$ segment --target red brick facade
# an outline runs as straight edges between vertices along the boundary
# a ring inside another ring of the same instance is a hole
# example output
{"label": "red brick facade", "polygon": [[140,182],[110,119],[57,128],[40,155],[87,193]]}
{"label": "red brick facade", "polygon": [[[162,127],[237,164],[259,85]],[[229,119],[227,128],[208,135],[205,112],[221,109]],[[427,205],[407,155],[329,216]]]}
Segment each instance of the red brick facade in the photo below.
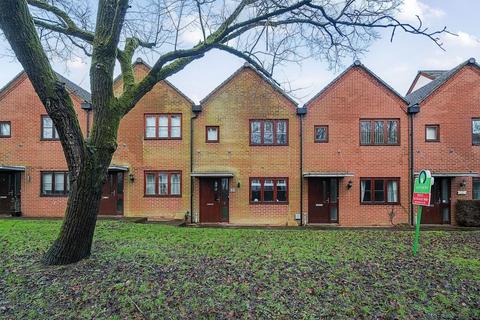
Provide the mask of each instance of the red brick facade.
{"label": "red brick facade", "polygon": [[[473,181],[480,171],[480,146],[472,145],[472,119],[480,117],[480,70],[475,63],[467,64],[419,103],[419,112],[412,116],[407,101],[361,64],[355,63],[301,109],[272,82],[250,66],[242,67],[196,106],[170,83],[165,80],[156,85],[121,122],[117,150],[112,161],[111,172],[123,172],[123,197],[116,213],[131,217],[146,217],[150,219],[188,219],[194,222],[224,222],[233,224],[280,225],[296,225],[300,223],[330,223],[345,226],[368,226],[411,223],[409,154],[413,146],[414,171],[430,169],[438,181],[445,177],[450,187],[448,221],[442,222],[455,224],[455,199],[472,199]],[[41,196],[41,171],[67,171],[60,142],[41,140],[41,116],[47,114],[26,76],[23,72],[0,92],[0,121],[11,122],[11,137],[0,138],[0,174],[19,169],[22,215],[31,217],[62,216],[66,205],[66,196]],[[147,116],[157,117],[155,124],[158,135],[162,114],[169,120],[173,114],[181,118],[180,137],[172,139],[153,139],[146,136]],[[275,141],[282,133],[284,122],[288,126],[286,140],[276,145],[252,145],[252,121],[269,122],[260,126],[262,136],[272,122]],[[389,139],[390,128],[397,127],[392,141],[373,145],[362,145],[361,126],[379,126],[382,136],[372,129],[371,139]],[[172,174],[181,174],[175,188],[168,184],[168,192],[178,187],[181,192],[166,196],[160,195],[160,172],[170,179]],[[87,111],[80,108],[83,98],[71,92],[83,132],[87,132]],[[440,136],[438,142],[425,142],[425,125],[438,125]],[[148,66],[140,62],[135,64],[136,80],[148,73]],[[207,141],[207,127],[218,128],[218,141]],[[205,215],[209,207],[220,210],[212,216]],[[119,78],[115,84],[117,93],[121,92],[122,82]],[[256,181],[261,181],[261,191],[256,194]],[[147,174],[154,174],[156,181],[148,180]],[[413,132],[413,145],[408,136]],[[409,129],[413,118],[413,131]],[[277,129],[277,121],[283,122]]]}

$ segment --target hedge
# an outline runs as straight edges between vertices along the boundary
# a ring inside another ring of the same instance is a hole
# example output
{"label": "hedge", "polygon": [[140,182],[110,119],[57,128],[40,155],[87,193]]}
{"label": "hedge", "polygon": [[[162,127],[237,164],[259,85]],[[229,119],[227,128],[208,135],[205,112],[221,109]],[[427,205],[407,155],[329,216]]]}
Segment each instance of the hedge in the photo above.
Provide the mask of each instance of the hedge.
{"label": "hedge", "polygon": [[472,227],[480,227],[480,201],[470,200],[458,200],[456,206],[456,219],[457,223],[461,226]]}

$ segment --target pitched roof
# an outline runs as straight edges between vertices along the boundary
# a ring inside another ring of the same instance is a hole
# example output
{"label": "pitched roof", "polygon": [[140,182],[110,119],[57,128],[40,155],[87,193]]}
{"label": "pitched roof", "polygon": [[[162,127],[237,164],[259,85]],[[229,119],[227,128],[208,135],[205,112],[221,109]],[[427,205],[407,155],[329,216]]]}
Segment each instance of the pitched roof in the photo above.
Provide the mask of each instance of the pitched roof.
{"label": "pitched roof", "polygon": [[[175,91],[185,99],[186,99],[192,106],[196,104],[190,98],[174,85],[169,81],[166,79],[161,80],[163,81]],[[133,64],[134,66],[137,65],[141,65],[145,66],[150,71],[152,67],[140,57],[138,57]],[[120,74],[113,80],[114,84],[116,82],[122,78],[122,74]]]}
{"label": "pitched roof", "polygon": [[351,70],[354,68],[360,68],[365,71],[383,86],[404,102],[408,103],[407,102],[404,96],[399,93],[382,79],[358,60],[357,60],[346,69],[318,93],[307,102],[303,105],[306,107],[314,101],[324,93],[343,77]]}
{"label": "pitched roof", "polygon": [[459,71],[464,67],[468,65],[473,65],[480,68],[480,65],[477,64],[474,58],[471,58],[456,67],[444,73],[433,80],[424,86],[409,94],[405,97],[408,102],[412,105],[421,103]]}
{"label": "pitched roof", "polygon": [[[87,102],[91,102],[91,97],[90,93],[73,82],[63,76],[57,72],[55,72],[56,76],[57,76],[59,81],[65,84],[66,87],[69,92],[75,95],[81,99],[87,101]],[[23,70],[19,73],[11,80],[4,86],[0,89],[0,95],[6,90],[14,83],[23,75],[25,74],[26,76],[26,72]]]}
{"label": "pitched roof", "polygon": [[419,70],[418,73],[421,74],[422,74],[432,79],[435,79],[441,76],[445,73],[449,71],[450,70]]}
{"label": "pitched roof", "polygon": [[298,103],[285,92],[273,78],[268,77],[250,64],[246,62],[238,69],[218,86],[213,90],[205,97],[200,101],[200,105],[202,105],[211,97],[227,84],[233,79],[241,72],[246,69],[252,70],[258,75],[265,81],[273,87],[273,89],[279,93],[297,107]]}

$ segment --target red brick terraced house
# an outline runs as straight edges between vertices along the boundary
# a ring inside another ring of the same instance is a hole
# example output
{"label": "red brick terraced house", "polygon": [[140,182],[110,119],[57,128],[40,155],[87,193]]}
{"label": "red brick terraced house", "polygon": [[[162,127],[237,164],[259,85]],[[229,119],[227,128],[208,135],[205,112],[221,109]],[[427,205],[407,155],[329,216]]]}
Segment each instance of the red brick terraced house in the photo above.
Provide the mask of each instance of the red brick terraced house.
{"label": "red brick terraced house", "polygon": [[192,217],[194,222],[269,225],[298,225],[294,215],[300,212],[300,118],[297,114],[297,104],[279,88],[277,84],[249,65],[245,64],[201,101],[201,110],[194,121],[193,156],[193,213]]}
{"label": "red brick terraced house", "polygon": [[[168,81],[159,82],[120,123],[118,145],[104,185],[100,214],[131,217],[143,217],[153,220],[185,219],[194,223],[222,223],[252,225],[330,224],[344,226],[386,226],[411,223],[414,219],[411,192],[413,177],[422,169],[431,169],[435,178],[431,207],[426,209],[421,223],[455,224],[455,204],[458,199],[480,199],[480,68],[472,58],[452,70],[420,70],[404,98],[360,62],[354,63],[301,108],[271,79],[246,63],[196,105]],[[65,211],[69,185],[69,175],[58,135],[26,75],[23,71],[0,91],[0,213],[19,214],[29,217],[62,217]],[[93,116],[89,93],[60,75],[72,97],[83,133],[88,136]],[[138,82],[151,68],[140,59],[134,65],[135,77]],[[115,79],[116,95],[122,92],[122,78]]]}
{"label": "red brick terraced house", "polygon": [[[22,72],[0,90],[0,213],[22,214],[31,217],[35,216],[40,217],[63,216],[66,207],[69,184],[67,166],[62,147],[52,121],[48,116],[43,106],[25,72]],[[72,98],[83,134],[87,135],[87,128],[91,118],[89,105],[90,94],[57,73],[60,81],[64,83]]]}
{"label": "red brick terraced house", "polygon": [[303,201],[304,223],[311,224],[325,223],[352,226],[407,224],[409,220],[408,130],[407,103],[404,98],[357,60],[305,105],[306,111],[303,122]]}
{"label": "red brick terraced house", "polygon": [[422,215],[422,223],[435,224],[456,224],[455,215],[455,204],[458,199],[480,199],[480,67],[473,57],[451,70],[437,71],[430,81],[408,94],[406,98],[410,104],[409,108],[413,126],[413,140],[411,144],[411,153],[415,175],[424,168],[432,171],[435,181],[432,191],[432,201],[431,206],[425,209]]}

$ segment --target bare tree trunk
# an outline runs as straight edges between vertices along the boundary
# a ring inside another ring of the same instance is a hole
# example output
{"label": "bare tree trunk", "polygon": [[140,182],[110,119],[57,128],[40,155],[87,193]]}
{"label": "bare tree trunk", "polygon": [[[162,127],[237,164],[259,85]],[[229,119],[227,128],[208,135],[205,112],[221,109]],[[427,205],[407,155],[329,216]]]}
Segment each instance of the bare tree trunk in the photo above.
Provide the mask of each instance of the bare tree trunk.
{"label": "bare tree trunk", "polygon": [[49,265],[62,265],[76,262],[90,256],[92,244],[96,223],[98,210],[100,205],[103,184],[105,180],[111,158],[107,158],[98,163],[97,161],[91,162],[89,166],[82,167],[76,179],[72,184],[64,220],[60,233],[58,237],[44,256],[43,262]]}

